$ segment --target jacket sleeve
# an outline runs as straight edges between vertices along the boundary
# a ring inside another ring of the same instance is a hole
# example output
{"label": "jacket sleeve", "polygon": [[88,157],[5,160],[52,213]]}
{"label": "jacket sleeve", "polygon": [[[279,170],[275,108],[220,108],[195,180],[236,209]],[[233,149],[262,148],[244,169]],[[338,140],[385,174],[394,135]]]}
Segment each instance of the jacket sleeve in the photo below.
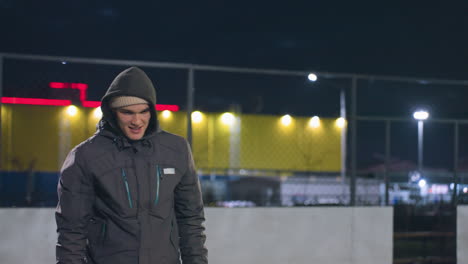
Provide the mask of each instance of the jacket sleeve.
{"label": "jacket sleeve", "polygon": [[186,160],[187,164],[187,169],[175,191],[175,211],[179,228],[181,256],[183,264],[207,264],[207,250],[204,244],[205,244],[206,237],[204,233],[205,228],[203,224],[205,220],[203,204],[199,180],[195,170],[195,167],[190,148],[187,142],[185,143],[187,153]]}
{"label": "jacket sleeve", "polygon": [[57,264],[77,264],[88,263],[86,248],[87,241],[86,228],[91,215],[92,206],[94,202],[94,189],[92,180],[85,168],[84,160],[80,159],[75,147],[68,155],[62,167],[58,187],[58,203],[55,214],[57,227],[58,239],[56,247],[56,256]]}

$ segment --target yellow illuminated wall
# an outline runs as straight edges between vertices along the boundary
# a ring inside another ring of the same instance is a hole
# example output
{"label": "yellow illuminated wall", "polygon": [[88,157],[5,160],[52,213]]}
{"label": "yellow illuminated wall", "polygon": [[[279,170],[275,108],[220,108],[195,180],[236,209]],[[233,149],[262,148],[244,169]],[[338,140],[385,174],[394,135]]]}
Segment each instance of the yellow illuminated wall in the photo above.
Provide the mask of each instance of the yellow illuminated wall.
{"label": "yellow illuminated wall", "polygon": [[[201,169],[217,169],[224,170],[229,168],[240,169],[318,171],[338,172],[341,167],[340,145],[341,129],[336,126],[335,119],[321,119],[320,127],[312,128],[309,124],[310,118],[300,117],[292,117],[292,122],[287,126],[282,125],[280,116],[258,115],[249,115],[245,114],[236,117],[234,124],[224,124],[221,119],[222,113],[202,113],[202,121],[192,124],[192,150],[197,167]],[[32,165],[36,171],[54,172],[59,170],[65,156],[73,147],[96,132],[96,124],[100,118],[95,112],[95,109],[78,107],[75,116],[70,116],[67,112],[67,107],[18,105],[2,105],[2,170],[26,170]],[[160,112],[158,116],[162,129],[186,137],[186,112],[172,112],[164,118]]]}
{"label": "yellow illuminated wall", "polygon": [[31,167],[36,170],[50,172],[57,171],[69,150],[74,146],[78,144],[94,132],[87,117],[92,109],[82,108],[78,108],[74,117],[67,114],[67,107],[51,106],[7,105],[2,105],[2,170],[7,170],[18,171],[25,170]]}
{"label": "yellow illuminated wall", "polygon": [[[198,168],[211,169],[224,169],[229,167],[229,139],[230,131],[229,126],[223,125],[221,121],[221,114],[205,113],[201,113],[201,119],[197,122],[192,118],[192,150],[195,162]],[[186,127],[187,121],[185,112],[173,112],[170,116],[164,117],[161,112],[157,115],[163,130],[185,137],[186,135]]]}
{"label": "yellow illuminated wall", "polygon": [[212,167],[214,159],[213,155],[212,143],[210,143],[212,132],[212,118],[205,114],[200,114],[200,120],[196,120],[192,117],[192,149],[195,162],[199,168],[208,168]]}
{"label": "yellow illuminated wall", "polygon": [[185,137],[187,133],[187,124],[186,113],[184,112],[167,112],[170,114],[166,117],[163,117],[162,112],[158,112],[158,118],[161,128],[174,134]]}
{"label": "yellow illuminated wall", "polygon": [[309,122],[310,118],[301,118],[293,117],[291,122],[287,127],[281,123],[281,118],[277,116],[255,115],[243,115],[242,120],[241,163],[243,168],[254,169],[294,170],[303,171],[339,171],[341,167],[340,159],[341,147],[340,139],[341,137],[341,130],[335,126],[335,121],[332,119],[321,120],[321,126],[315,128],[309,127]]}
{"label": "yellow illuminated wall", "polygon": [[[222,123],[221,116],[223,115],[220,113],[213,113],[209,115],[210,124],[210,128],[207,134],[209,138],[207,142],[210,146],[209,146],[211,158],[208,168],[229,168],[229,152],[230,144],[229,140],[230,130],[230,126]],[[194,142],[196,139],[194,137]]]}

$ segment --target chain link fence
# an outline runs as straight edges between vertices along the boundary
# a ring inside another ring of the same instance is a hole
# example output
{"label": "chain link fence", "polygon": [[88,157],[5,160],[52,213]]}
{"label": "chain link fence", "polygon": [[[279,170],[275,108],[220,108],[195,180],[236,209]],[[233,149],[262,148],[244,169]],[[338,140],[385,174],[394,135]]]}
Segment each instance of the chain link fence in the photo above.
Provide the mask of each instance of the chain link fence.
{"label": "chain link fence", "polygon": [[[409,97],[434,85],[434,81],[423,82],[411,79],[399,78],[381,81],[382,77],[345,74],[317,73],[318,81],[309,81],[307,72],[232,68],[181,64],[1,54],[2,72],[0,79],[2,100],[1,115],[1,155],[0,206],[55,206],[58,175],[61,164],[70,149],[94,133],[96,124],[100,117],[97,107],[109,84],[118,73],[130,65],[140,66],[155,83],[159,108],[175,110],[171,106],[179,107],[178,111],[159,111],[158,116],[162,129],[189,138],[202,185],[206,205],[231,207],[262,206],[371,205],[447,202],[465,202],[468,188],[465,170],[467,130],[463,111],[445,112],[446,116],[437,117],[439,122],[428,120],[424,125],[424,170],[418,170],[417,122],[406,117],[414,110]],[[444,98],[447,88],[439,87],[442,92],[429,96],[433,101],[427,103],[432,113],[449,107],[436,105],[439,100],[452,104],[465,87],[463,82],[442,81],[436,85],[450,87],[449,97]],[[426,180],[425,190],[420,185],[420,179]]]}
{"label": "chain link fence", "polygon": [[[387,204],[415,204],[422,205],[442,203],[456,205],[463,202],[467,190],[465,182],[467,149],[465,146],[468,139],[466,132],[467,124],[465,104],[466,86],[456,83],[385,81],[368,80],[359,82],[359,106],[357,128],[358,155],[357,170],[360,177],[379,178],[387,182],[386,195]],[[417,120],[413,117],[413,113],[421,109],[427,111],[430,115],[427,120]]]}

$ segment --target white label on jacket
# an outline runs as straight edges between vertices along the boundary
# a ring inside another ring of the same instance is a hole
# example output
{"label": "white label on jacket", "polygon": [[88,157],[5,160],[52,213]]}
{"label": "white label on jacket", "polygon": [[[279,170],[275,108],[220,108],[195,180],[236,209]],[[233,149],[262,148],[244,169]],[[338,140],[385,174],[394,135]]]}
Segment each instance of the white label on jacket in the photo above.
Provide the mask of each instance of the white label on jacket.
{"label": "white label on jacket", "polygon": [[164,174],[175,174],[175,169],[173,168],[164,168]]}

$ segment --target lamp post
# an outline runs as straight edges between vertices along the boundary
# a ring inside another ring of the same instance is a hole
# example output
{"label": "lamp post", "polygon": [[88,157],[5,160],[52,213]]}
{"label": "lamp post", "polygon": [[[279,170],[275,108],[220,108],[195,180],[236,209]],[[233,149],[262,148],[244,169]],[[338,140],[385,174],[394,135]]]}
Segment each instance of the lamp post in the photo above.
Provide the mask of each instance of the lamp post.
{"label": "lamp post", "polygon": [[424,120],[425,120],[429,117],[429,113],[428,112],[423,110],[420,110],[413,113],[413,115],[414,119],[418,120],[418,171],[421,175],[422,172],[423,164],[423,130]]}
{"label": "lamp post", "polygon": [[[347,147],[346,149],[347,139],[346,137],[347,133],[347,128],[346,124],[342,127],[341,134],[341,177],[342,185],[344,186],[346,175],[346,157]],[[344,89],[340,87],[340,117],[344,120],[346,120],[346,100],[345,93]],[[317,75],[313,73],[309,73],[307,77],[310,82],[316,82],[318,79]]]}

